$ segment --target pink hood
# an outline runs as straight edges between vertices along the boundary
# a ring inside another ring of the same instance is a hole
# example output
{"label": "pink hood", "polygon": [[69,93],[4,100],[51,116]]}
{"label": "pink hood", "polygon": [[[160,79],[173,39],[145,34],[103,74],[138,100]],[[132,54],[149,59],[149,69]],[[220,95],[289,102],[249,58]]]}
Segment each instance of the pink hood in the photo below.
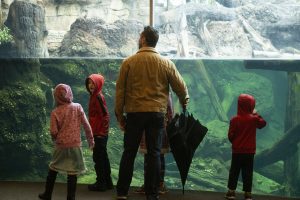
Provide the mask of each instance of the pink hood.
{"label": "pink hood", "polygon": [[72,91],[70,86],[65,84],[59,84],[55,87],[54,91],[54,95],[56,106],[67,104],[71,103],[73,100],[73,96]]}

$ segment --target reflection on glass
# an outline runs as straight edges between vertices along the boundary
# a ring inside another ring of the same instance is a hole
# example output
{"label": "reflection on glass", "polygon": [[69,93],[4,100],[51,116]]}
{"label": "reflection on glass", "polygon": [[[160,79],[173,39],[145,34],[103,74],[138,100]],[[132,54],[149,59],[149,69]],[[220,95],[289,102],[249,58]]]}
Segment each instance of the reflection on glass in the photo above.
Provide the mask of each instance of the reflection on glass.
{"label": "reflection on glass", "polygon": [[159,49],[163,54],[174,57],[180,57],[197,58],[201,57],[248,58],[284,58],[288,57],[295,58],[300,56],[300,45],[298,37],[300,16],[300,2],[287,0],[283,1],[261,1],[255,0],[239,1],[223,0],[215,1],[193,0],[185,1],[187,0],[156,0],[154,12],[155,20],[155,25],[160,28],[162,35]]}

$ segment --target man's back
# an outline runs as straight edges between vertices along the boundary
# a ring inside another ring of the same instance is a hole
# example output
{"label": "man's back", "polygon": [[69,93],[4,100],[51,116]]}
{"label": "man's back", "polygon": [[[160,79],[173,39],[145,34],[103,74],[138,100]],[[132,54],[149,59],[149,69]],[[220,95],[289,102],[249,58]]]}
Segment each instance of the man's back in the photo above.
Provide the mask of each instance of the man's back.
{"label": "man's back", "polygon": [[118,83],[123,81],[122,76],[126,81],[126,91],[124,108],[125,112],[166,112],[166,108],[169,91],[169,85],[171,85],[173,90],[180,95],[180,98],[185,98],[187,93],[185,85],[173,62],[159,55],[159,54],[153,47],[143,47],[134,55],[124,60],[121,68],[119,81],[117,82],[117,87],[121,86]]}

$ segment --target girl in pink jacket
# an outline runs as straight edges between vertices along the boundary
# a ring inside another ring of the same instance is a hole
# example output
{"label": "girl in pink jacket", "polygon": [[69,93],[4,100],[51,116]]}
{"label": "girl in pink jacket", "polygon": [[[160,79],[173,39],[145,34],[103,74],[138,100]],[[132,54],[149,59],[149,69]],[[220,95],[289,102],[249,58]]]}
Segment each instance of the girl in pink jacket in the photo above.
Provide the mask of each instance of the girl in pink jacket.
{"label": "girl in pink jacket", "polygon": [[81,105],[77,103],[72,103],[73,95],[70,86],[64,84],[60,84],[55,87],[54,93],[54,97],[56,105],[55,109],[51,112],[50,132],[53,142],[55,143],[55,147],[52,160],[49,165],[49,170],[46,182],[44,193],[38,195],[40,199],[51,200],[52,193],[57,174],[59,172],[67,174],[67,200],[75,200],[76,187],[77,181],[77,175],[82,173],[86,170],[83,158],[81,147],[81,124],[83,126],[87,139],[90,148],[93,149],[94,145],[92,130]]}

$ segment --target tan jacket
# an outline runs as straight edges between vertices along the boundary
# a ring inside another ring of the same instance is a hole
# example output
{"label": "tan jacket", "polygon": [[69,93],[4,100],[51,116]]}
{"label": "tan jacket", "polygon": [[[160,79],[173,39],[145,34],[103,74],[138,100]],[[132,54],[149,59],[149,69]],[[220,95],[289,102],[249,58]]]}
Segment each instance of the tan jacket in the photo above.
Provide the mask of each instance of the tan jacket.
{"label": "tan jacket", "polygon": [[118,121],[122,120],[123,113],[138,112],[159,112],[166,113],[169,91],[169,85],[176,94],[182,103],[188,96],[188,92],[185,83],[173,62],[168,59],[163,57],[152,47],[143,47],[134,55],[124,60],[121,66],[118,78],[116,84],[115,113]]}

